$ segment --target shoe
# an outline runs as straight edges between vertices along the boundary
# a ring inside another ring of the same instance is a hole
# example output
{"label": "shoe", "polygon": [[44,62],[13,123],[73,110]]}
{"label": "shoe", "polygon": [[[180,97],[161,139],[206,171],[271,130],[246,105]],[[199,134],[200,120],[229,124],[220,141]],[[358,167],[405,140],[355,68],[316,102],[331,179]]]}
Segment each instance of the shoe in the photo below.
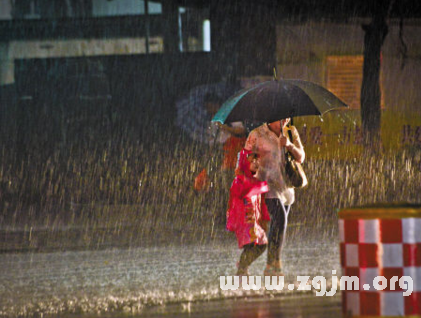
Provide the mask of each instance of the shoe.
{"label": "shoe", "polygon": [[283,272],[281,267],[276,267],[271,265],[267,265],[263,273],[264,276],[284,276]]}

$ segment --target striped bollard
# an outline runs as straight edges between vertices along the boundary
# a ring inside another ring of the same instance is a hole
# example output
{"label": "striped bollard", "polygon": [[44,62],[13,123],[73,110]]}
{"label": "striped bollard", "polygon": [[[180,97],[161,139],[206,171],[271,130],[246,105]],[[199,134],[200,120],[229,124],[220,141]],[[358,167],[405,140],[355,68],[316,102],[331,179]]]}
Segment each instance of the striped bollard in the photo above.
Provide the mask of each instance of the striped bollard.
{"label": "striped bollard", "polygon": [[[421,317],[421,206],[406,204],[396,205],[376,205],[345,209],[339,212],[340,255],[341,259],[342,274],[341,283],[345,277],[358,277],[359,285],[356,289],[348,290],[351,286],[341,286],[342,294],[342,306],[344,315],[348,317]],[[410,280],[413,284],[411,293]]]}

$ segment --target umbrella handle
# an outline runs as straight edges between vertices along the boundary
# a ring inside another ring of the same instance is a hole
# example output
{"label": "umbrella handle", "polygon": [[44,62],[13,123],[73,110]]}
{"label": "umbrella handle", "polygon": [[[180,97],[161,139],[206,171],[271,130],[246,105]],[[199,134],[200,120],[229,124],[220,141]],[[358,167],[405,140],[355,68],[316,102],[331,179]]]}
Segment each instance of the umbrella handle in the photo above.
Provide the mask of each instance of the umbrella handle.
{"label": "umbrella handle", "polygon": [[274,67],[273,70],[273,78],[276,82],[278,80],[277,76],[276,67]]}
{"label": "umbrella handle", "polygon": [[[288,122],[287,128],[288,126],[288,133],[290,141],[293,142],[293,138],[292,133],[290,127],[293,126],[292,120],[292,116],[289,124]],[[283,129],[282,132],[283,134]]]}

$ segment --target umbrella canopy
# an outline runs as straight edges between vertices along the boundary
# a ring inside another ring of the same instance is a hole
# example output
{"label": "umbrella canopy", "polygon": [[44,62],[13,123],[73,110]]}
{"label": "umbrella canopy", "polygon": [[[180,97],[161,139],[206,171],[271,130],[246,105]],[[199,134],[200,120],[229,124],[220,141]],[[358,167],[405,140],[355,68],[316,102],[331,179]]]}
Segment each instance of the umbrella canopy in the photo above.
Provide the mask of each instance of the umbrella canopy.
{"label": "umbrella canopy", "polygon": [[274,80],[259,84],[251,88],[240,91],[226,100],[211,121],[223,123],[248,120],[266,122],[273,122],[285,118],[309,115],[321,115],[335,108],[348,107],[346,104],[333,94],[323,87],[311,82],[300,80]]}

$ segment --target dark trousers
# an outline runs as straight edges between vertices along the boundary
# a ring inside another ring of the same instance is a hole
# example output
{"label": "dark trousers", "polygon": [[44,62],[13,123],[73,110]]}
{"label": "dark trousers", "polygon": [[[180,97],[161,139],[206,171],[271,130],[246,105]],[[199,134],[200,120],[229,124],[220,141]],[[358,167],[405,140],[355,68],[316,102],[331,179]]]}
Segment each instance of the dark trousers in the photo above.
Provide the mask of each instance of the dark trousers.
{"label": "dark trousers", "polygon": [[243,251],[240,257],[239,265],[238,266],[238,270],[246,270],[252,263],[254,261],[261,255],[262,255],[265,250],[267,245],[257,245],[253,243],[251,243],[243,246]]}
{"label": "dark trousers", "polygon": [[266,204],[271,218],[270,227],[268,237],[268,245],[267,264],[273,265],[276,262],[281,260],[282,247],[285,240],[285,236],[286,232],[288,215],[289,214],[290,206],[283,206],[279,199],[265,199]]}

